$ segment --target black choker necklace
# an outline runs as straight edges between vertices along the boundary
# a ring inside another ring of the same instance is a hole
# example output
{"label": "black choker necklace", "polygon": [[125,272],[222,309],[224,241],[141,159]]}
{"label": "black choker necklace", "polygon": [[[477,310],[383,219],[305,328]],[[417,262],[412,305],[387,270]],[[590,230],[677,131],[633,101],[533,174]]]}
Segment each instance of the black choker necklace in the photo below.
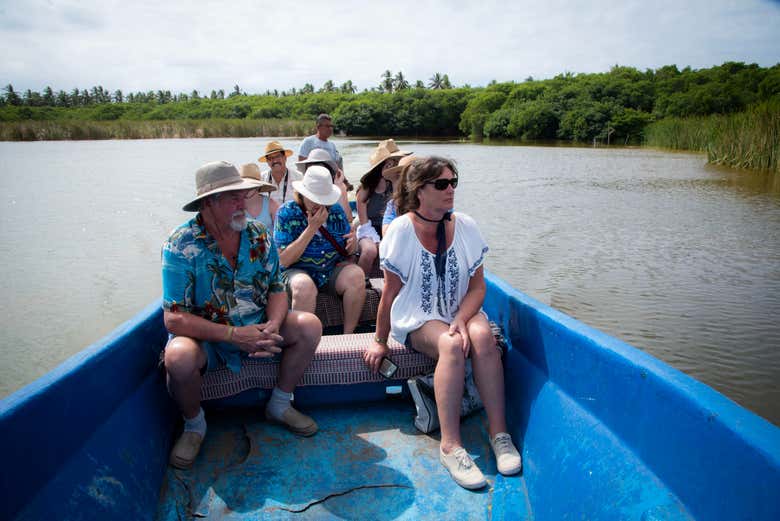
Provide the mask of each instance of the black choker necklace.
{"label": "black choker necklace", "polygon": [[427,222],[434,223],[442,223],[445,221],[447,221],[451,220],[451,216],[452,212],[446,212],[441,219],[430,219],[425,217],[415,210],[414,213],[416,215],[421,219]]}

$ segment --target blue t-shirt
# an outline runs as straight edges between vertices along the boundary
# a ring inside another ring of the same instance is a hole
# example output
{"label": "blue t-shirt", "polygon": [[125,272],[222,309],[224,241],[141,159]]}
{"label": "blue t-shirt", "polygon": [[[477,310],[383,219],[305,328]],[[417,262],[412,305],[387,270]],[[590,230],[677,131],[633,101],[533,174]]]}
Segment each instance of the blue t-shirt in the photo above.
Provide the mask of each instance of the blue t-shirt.
{"label": "blue t-shirt", "polygon": [[[312,279],[318,288],[322,288],[328,281],[333,270],[338,263],[345,260],[332,244],[323,236],[318,231],[313,237],[298,260],[291,266],[281,267],[285,269],[303,269]],[[308,225],[308,221],[305,211],[294,201],[289,201],[279,208],[276,217],[274,232],[274,241],[281,252],[302,234]],[[345,247],[346,239],[342,236],[350,232],[350,224],[347,219],[344,211],[338,203],[328,207],[329,214],[325,224],[327,230],[341,246]]]}
{"label": "blue t-shirt", "polygon": [[261,195],[263,198],[263,206],[260,214],[256,216],[252,216],[249,211],[246,211],[247,218],[255,220],[263,224],[269,232],[273,233],[273,221],[270,212],[270,197],[266,195]]}
{"label": "blue t-shirt", "polygon": [[343,168],[343,160],[334,143],[330,141],[326,141],[320,140],[316,134],[304,138],[299,149],[299,156],[308,157],[312,150],[317,149],[323,149],[327,151],[335,162],[339,164],[340,168]]}
{"label": "blue t-shirt", "polygon": [[394,200],[390,199],[387,203],[383,216],[382,221],[382,226],[388,225],[397,217],[395,203],[394,205]]}

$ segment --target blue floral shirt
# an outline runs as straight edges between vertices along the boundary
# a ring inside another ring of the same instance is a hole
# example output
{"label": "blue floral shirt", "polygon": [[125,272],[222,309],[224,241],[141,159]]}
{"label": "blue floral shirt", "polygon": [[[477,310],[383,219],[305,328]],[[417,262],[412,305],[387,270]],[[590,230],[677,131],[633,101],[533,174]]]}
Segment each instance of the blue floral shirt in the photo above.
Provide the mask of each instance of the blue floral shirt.
{"label": "blue floral shirt", "polygon": [[215,238],[208,233],[199,213],[194,218],[178,227],[162,246],[162,269],[163,309],[170,311],[184,311],[217,323],[241,326],[266,322],[266,308],[269,294],[285,291],[280,271],[277,251],[265,227],[251,219],[241,234],[239,250],[235,271],[224,257]]}
{"label": "blue floral shirt", "polygon": [[[307,272],[318,288],[322,288],[328,281],[333,270],[338,263],[345,260],[331,243],[317,231],[298,260],[293,264],[282,269],[301,269]],[[308,220],[304,211],[295,201],[289,201],[279,208],[276,218],[274,233],[274,241],[281,252],[302,234],[308,225]],[[343,236],[350,232],[350,225],[344,211],[338,203],[328,207],[329,214],[325,224],[327,230],[341,246],[345,247],[346,241]]]}

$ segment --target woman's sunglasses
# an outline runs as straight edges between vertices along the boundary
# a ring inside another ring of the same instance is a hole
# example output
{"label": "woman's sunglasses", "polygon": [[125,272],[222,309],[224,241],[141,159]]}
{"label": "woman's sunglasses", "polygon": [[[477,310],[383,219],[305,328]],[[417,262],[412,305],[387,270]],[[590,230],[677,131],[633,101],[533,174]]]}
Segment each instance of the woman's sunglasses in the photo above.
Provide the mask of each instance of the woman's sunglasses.
{"label": "woman's sunglasses", "polygon": [[432,184],[436,190],[443,191],[450,185],[454,190],[458,185],[458,177],[454,177],[450,179],[438,179],[434,181],[429,181],[424,184]]}

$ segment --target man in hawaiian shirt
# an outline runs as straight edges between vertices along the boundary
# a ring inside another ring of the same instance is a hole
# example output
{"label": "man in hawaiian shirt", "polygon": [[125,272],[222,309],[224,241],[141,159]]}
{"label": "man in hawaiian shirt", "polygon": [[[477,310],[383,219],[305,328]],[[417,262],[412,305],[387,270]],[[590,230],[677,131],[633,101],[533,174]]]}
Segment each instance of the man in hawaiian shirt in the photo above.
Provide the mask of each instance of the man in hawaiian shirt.
{"label": "man in hawaiian shirt", "polygon": [[196,171],[196,197],[182,208],[186,211],[197,211],[196,216],[175,230],[162,247],[162,272],[164,319],[171,336],[163,354],[169,390],[185,419],[184,431],[171,452],[170,464],[179,468],[189,468],[194,461],[206,432],[206,422],[200,403],[201,376],[207,371],[224,365],[238,373],[243,357],[269,357],[282,354],[277,386],[273,391],[265,411],[268,419],[282,424],[297,434],[311,436],[317,431],[316,422],[291,407],[291,394],[311,360],[322,333],[322,326],[318,318],[310,313],[289,310],[276,249],[266,229],[245,217],[245,199],[254,191],[270,191],[274,186],[252,179],[241,178],[235,166],[225,162],[212,162]]}

